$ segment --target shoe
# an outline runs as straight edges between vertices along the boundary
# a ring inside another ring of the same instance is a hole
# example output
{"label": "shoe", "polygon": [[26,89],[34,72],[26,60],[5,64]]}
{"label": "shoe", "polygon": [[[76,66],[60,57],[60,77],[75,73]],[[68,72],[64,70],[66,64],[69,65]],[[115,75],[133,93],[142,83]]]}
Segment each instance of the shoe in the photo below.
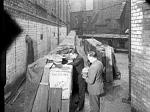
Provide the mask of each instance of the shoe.
{"label": "shoe", "polygon": [[120,80],[121,78],[121,73],[119,72],[117,72],[116,77],[115,76],[114,80]]}
{"label": "shoe", "polygon": [[119,71],[117,74],[117,79],[120,80],[121,78],[121,73]]}
{"label": "shoe", "polygon": [[75,112],[79,112],[79,107],[77,107],[77,110],[76,108]]}
{"label": "shoe", "polygon": [[83,112],[83,108],[76,107],[78,108],[74,111],[77,112]]}

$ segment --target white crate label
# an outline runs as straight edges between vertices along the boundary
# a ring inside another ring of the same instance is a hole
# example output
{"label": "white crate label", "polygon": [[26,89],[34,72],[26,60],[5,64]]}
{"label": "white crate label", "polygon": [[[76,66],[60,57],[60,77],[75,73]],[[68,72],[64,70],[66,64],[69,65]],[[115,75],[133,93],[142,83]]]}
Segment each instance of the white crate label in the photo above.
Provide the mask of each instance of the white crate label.
{"label": "white crate label", "polygon": [[63,71],[58,71],[54,69],[53,68],[50,72],[49,80],[50,84],[50,88],[62,88],[62,99],[69,99],[71,91],[71,87],[72,77],[72,72],[70,71],[65,71],[61,70]]}

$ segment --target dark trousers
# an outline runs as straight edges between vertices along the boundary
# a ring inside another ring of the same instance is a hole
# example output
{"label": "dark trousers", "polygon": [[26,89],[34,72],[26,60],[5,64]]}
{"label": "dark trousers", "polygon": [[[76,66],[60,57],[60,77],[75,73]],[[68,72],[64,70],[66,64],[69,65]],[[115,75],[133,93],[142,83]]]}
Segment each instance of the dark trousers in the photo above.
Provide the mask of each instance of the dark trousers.
{"label": "dark trousers", "polygon": [[82,76],[78,76],[78,85],[79,89],[78,94],[79,103],[78,104],[79,110],[82,110],[84,106],[85,97],[85,93],[86,83],[84,79],[83,80]]}
{"label": "dark trousers", "polygon": [[89,112],[99,112],[100,110],[100,95],[93,95],[89,94],[90,105],[91,111]]}

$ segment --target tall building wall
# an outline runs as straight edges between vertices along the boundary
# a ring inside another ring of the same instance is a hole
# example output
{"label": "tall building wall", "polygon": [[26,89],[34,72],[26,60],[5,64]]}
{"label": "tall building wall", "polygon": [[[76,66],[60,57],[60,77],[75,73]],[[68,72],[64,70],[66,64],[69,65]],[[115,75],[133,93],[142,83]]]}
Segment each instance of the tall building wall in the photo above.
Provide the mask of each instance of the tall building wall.
{"label": "tall building wall", "polygon": [[131,0],[131,66],[132,64],[131,71],[131,106],[138,112],[150,112],[150,5],[143,0]]}
{"label": "tall building wall", "polygon": [[69,0],[71,7],[71,12],[85,11],[86,9],[86,0]]}
{"label": "tall building wall", "polygon": [[86,11],[89,10],[93,10],[93,0],[85,0],[85,6],[86,4],[85,8],[86,6]]}
{"label": "tall building wall", "polygon": [[[6,59],[6,78],[7,76],[6,82],[5,89],[4,87],[5,93],[5,98],[8,98],[13,92],[19,84],[24,77],[25,79],[25,74],[27,66],[27,55],[29,55],[27,51],[27,44],[25,38],[27,34],[31,38],[33,42],[34,57],[34,61],[35,61],[40,58],[47,54],[57,46],[58,40],[58,27],[57,22],[58,20],[54,17],[51,16],[51,11],[50,7],[46,6],[45,1],[45,0],[41,1],[31,0],[5,0],[4,3],[4,8],[18,24],[21,28],[24,31],[20,34],[19,34],[7,50]],[[70,16],[70,9],[67,10],[63,8],[65,7],[61,5],[61,10],[64,10],[65,14],[67,13],[68,14],[63,16],[63,12],[63,11],[61,11],[60,11],[62,15],[60,16],[62,20],[60,23],[59,29],[60,33],[59,32],[60,38],[60,42],[66,37],[67,33],[67,26],[70,26],[65,24],[66,18],[69,19],[66,21],[70,21],[68,16]],[[67,0],[64,0],[66,6],[68,5],[66,1]],[[46,5],[53,5],[48,2],[49,4]],[[54,2],[56,1],[52,1],[50,2]]]}
{"label": "tall building wall", "polygon": [[[126,6],[127,2],[124,1],[126,0],[93,0],[93,10],[87,10],[82,12],[82,14],[79,13],[81,13],[80,11],[76,12],[72,12],[71,15],[71,21],[72,19],[71,28],[73,29],[77,29],[82,26],[84,31],[82,32],[87,33],[118,33],[122,33],[122,28],[124,32],[128,27],[128,25],[124,25],[129,23],[129,17],[127,16],[129,13],[130,12],[125,9],[127,9]],[[80,23],[82,19],[81,20],[81,16],[83,19],[83,24]]]}
{"label": "tall building wall", "polygon": [[115,5],[119,4],[126,1],[127,0],[93,0],[93,8],[94,10],[98,10],[109,7]]}

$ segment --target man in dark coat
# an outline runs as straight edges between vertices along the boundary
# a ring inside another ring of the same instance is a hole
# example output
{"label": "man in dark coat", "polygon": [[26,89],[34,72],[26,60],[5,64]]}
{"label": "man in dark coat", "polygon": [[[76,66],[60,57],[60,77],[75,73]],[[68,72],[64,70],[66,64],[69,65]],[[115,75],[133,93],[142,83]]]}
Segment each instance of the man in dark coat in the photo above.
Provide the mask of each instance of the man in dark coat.
{"label": "man in dark coat", "polygon": [[85,95],[86,82],[85,81],[82,77],[82,73],[81,75],[82,70],[84,67],[84,61],[82,57],[76,52],[78,51],[76,51],[72,54],[74,55],[74,59],[73,62],[72,62],[68,64],[73,65],[74,69],[73,80],[73,85],[74,85],[73,87],[74,91],[76,87],[76,83],[78,87],[78,103],[77,101],[78,106],[75,112],[77,112],[83,109],[84,105]]}
{"label": "man in dark coat", "polygon": [[92,63],[88,70],[88,74],[84,74],[83,77],[87,83],[88,85],[89,99],[90,103],[90,107],[91,111],[89,112],[99,112],[100,110],[100,95],[104,92],[103,87],[103,81],[102,76],[103,70],[103,66],[102,62],[97,59],[97,55],[96,52],[92,51],[88,53],[88,58],[91,63]]}

